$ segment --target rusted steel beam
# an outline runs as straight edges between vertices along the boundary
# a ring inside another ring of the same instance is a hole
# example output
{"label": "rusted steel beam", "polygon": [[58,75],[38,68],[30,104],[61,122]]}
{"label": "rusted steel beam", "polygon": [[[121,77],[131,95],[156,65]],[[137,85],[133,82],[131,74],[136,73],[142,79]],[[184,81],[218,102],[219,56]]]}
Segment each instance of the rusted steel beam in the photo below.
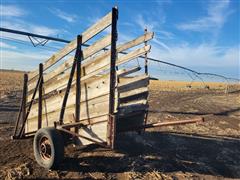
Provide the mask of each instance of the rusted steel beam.
{"label": "rusted steel beam", "polygon": [[[77,50],[76,57],[77,55],[76,60],[76,76],[77,74],[76,81],[76,96],[75,113],[75,121],[78,122],[80,121],[80,107],[81,91],[81,69],[82,53],[82,36],[80,35],[78,35],[77,40],[77,48],[76,52]],[[78,127],[76,127],[75,130],[76,134],[78,131]]]}
{"label": "rusted steel beam", "polygon": [[24,83],[23,87],[22,98],[20,107],[17,120],[15,125],[14,132],[12,138],[15,138],[17,131],[17,127],[18,129],[20,119],[22,119],[22,123],[23,123],[26,113],[26,103],[27,93],[27,89],[28,75],[26,74],[24,74]]}
{"label": "rusted steel beam", "polygon": [[109,106],[109,112],[108,131],[108,144],[112,149],[114,148],[115,130],[115,121],[116,119],[114,114],[115,96],[116,75],[116,66],[117,52],[116,48],[117,34],[117,24],[118,14],[118,10],[115,6],[113,9],[112,7],[112,17],[111,36],[111,53],[110,72],[110,87]]}
{"label": "rusted steel beam", "polygon": [[183,120],[175,121],[167,122],[155,123],[147,124],[142,126],[132,127],[128,129],[123,130],[120,132],[132,131],[144,129],[148,128],[161,127],[167,126],[180,125],[188,124],[193,123],[204,122],[204,118],[202,117],[198,118],[197,118],[189,120]]}
{"label": "rusted steel beam", "polygon": [[43,65],[41,62],[39,65],[39,77],[41,77],[39,84],[38,93],[39,93],[38,98],[38,128],[39,130],[42,126],[42,100],[43,84]]}

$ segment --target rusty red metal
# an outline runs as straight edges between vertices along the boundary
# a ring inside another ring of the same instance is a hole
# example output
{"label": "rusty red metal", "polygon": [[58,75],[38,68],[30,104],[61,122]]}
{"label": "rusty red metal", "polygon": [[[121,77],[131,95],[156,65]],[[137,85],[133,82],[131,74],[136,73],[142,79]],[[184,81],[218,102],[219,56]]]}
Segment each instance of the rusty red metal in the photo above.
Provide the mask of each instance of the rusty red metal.
{"label": "rusty red metal", "polygon": [[204,122],[204,118],[203,117],[199,117],[199,118],[184,120],[173,121],[167,122],[162,122],[147,124],[142,126],[132,127],[131,129],[127,129],[123,131],[120,132],[123,132],[137,130],[145,129],[147,128],[162,127],[166,126],[179,125],[194,123]]}

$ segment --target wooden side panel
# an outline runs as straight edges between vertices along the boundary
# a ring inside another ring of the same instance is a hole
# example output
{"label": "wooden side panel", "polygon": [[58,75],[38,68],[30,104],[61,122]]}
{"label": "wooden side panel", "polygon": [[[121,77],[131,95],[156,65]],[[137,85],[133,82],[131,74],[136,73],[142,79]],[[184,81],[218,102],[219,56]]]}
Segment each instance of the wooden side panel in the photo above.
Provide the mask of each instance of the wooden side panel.
{"label": "wooden side panel", "polygon": [[[87,127],[81,128],[79,130],[79,134],[83,135],[84,136],[92,139],[98,142],[102,142],[102,143],[107,141],[107,118],[105,122],[98,123]],[[92,144],[92,142],[87,140],[83,138],[79,138],[80,143],[81,145],[85,145]]]}
{"label": "wooden side panel", "polygon": [[[107,115],[108,113],[108,95],[100,97],[99,97],[95,99],[81,103],[80,108],[80,121],[86,119],[91,119],[100,116]],[[50,126],[50,127],[54,125],[54,121],[58,121],[60,114],[60,110],[55,110],[55,111],[45,114],[43,114],[43,127],[47,127],[44,125]],[[64,123],[76,122],[75,121],[75,106],[73,105],[69,106],[65,109]],[[28,119],[28,123],[27,132],[37,131],[37,117],[35,117],[31,119]],[[44,109],[43,107],[43,111],[44,113]]]}
{"label": "wooden side panel", "polygon": [[116,131],[119,132],[139,126],[143,125],[145,117],[145,112],[148,108],[147,98],[148,96],[148,92],[149,76],[145,75],[141,75],[132,77],[123,77],[119,78],[118,90],[119,96],[118,113],[118,117],[116,125]]}
{"label": "wooden side panel", "polygon": [[[96,78],[95,80],[81,84],[81,98],[80,102],[89,101],[92,99],[105,95],[109,93],[109,74],[105,76]],[[65,90],[64,90],[57,94],[44,99],[42,103],[47,106],[47,112],[50,113],[52,112],[60,109],[62,105],[63,97],[65,93]],[[74,105],[75,103],[76,89],[75,85],[71,88],[70,92],[69,97],[67,101],[67,106]],[[28,117],[30,119],[38,116],[38,104],[33,104],[30,113]]]}
{"label": "wooden side panel", "polygon": [[118,46],[117,48],[117,52],[121,52],[133,47],[134,47],[143,43],[143,42],[151,40],[153,38],[154,34],[153,32],[149,32],[133,40]]}
{"label": "wooden side panel", "polygon": [[[151,32],[149,32],[133,40],[123,44],[117,46],[117,52],[121,52],[138,45],[153,38],[153,35],[155,35]],[[65,70],[71,67],[74,59],[74,57],[72,57],[70,58],[59,66],[54,70],[45,75],[44,76],[44,80],[45,82],[49,80],[55,76],[59,74]],[[84,69],[87,69],[84,67],[89,66],[87,67],[91,66],[91,63],[93,63],[101,59],[103,59],[110,55],[110,51],[108,51],[94,58],[83,64],[82,65],[83,70],[81,71],[85,73],[83,75],[87,73]],[[98,46],[96,41],[95,47],[98,47],[97,50],[98,51],[108,46],[109,44],[105,46],[101,46],[99,45],[103,43],[98,43]],[[35,86],[36,82],[32,82],[34,81],[30,82],[28,87],[29,91],[33,89]],[[85,58],[87,58],[86,56],[85,54]]]}
{"label": "wooden side panel", "polygon": [[[111,44],[111,35],[109,34],[96,42],[90,46],[83,50],[82,55],[83,53],[83,59],[85,59],[99,51],[108,46]],[[57,75],[64,71],[65,69],[71,67],[74,59],[75,58],[71,57],[70,60],[65,62],[59,66],[54,70],[44,75],[44,80],[45,82]],[[33,81],[28,84],[28,90],[31,91],[35,86],[36,82]]]}
{"label": "wooden side panel", "polygon": [[147,87],[149,83],[149,76],[143,75],[138,75],[140,76],[136,76],[131,78],[122,79],[122,83],[120,79],[120,82],[118,87],[118,91],[119,93],[126,92],[132,90],[139,89],[137,88]]}
{"label": "wooden side panel", "polygon": [[[110,57],[109,55],[101,59],[98,60],[98,61],[88,65],[89,66],[85,66],[83,70],[88,75],[81,77],[81,81],[82,83],[87,81],[90,78],[96,75],[105,70],[109,69]],[[50,82],[45,83],[44,85],[44,89],[46,94],[54,90],[62,89],[62,88],[66,87],[69,77],[69,73],[65,73],[67,74],[60,75],[55,78],[54,83]],[[132,59],[133,59],[144,54],[150,50],[151,46],[150,45],[140,48],[118,58],[116,65],[120,65],[129,61]],[[28,102],[32,99],[30,98],[32,94],[32,93],[29,94]],[[75,77],[73,80],[73,84],[75,84]],[[38,97],[37,95],[36,98]]]}
{"label": "wooden side panel", "polygon": [[[105,16],[100,20],[88,29],[83,33],[82,34],[82,43],[84,43],[103,30],[109,26],[112,22],[112,12],[111,12]],[[43,65],[44,70],[48,69],[50,67],[61,59],[67,55],[75,49],[76,49],[77,43],[77,39],[75,39],[58,52],[56,53],[46,61],[45,62]],[[31,79],[36,76],[38,75],[38,69],[35,70],[29,73],[29,79]]]}

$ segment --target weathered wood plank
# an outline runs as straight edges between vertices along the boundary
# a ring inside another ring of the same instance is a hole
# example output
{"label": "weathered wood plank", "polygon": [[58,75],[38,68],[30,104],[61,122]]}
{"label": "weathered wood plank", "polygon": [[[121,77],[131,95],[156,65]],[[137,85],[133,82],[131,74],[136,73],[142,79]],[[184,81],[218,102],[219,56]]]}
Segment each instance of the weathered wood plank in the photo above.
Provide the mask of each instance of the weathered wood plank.
{"label": "weathered wood plank", "polygon": [[118,46],[117,48],[117,52],[121,52],[131,48],[135,46],[140,45],[140,44],[150,40],[154,37],[154,33],[153,32],[149,32],[133,40]]}
{"label": "weathered wood plank", "polygon": [[[85,76],[80,79],[83,81],[88,78],[90,77],[98,74],[108,69],[109,69],[109,62],[110,64],[109,55],[108,57],[101,59],[102,60],[97,62],[93,64],[92,64],[91,72],[90,72]],[[118,66],[127,62],[144,54],[147,52],[149,52],[151,47],[150,45],[149,45],[130,52],[129,53],[118,58],[116,64]]]}
{"label": "weathered wood plank", "polygon": [[[93,139],[98,142],[100,142],[102,143],[107,141],[107,121],[100,123],[92,125],[92,126],[80,128],[79,130],[79,134],[89,138]],[[92,144],[92,142],[87,140],[83,138],[79,138],[80,142],[80,145],[85,145]]]}
{"label": "weathered wood plank", "polygon": [[[81,125],[91,125],[103,122],[107,120],[108,119],[108,115],[102,115],[104,116],[99,116],[91,118],[81,119],[81,121],[79,121],[83,124]],[[26,132],[28,132],[29,133],[34,131],[37,130],[37,122],[35,121],[29,121],[27,125],[26,126]],[[43,127],[53,127],[54,125],[54,121],[48,121],[48,124],[46,120],[44,120],[43,123]],[[70,119],[69,118],[65,120],[65,124],[73,124],[73,119],[74,118]]]}
{"label": "weathered wood plank", "polygon": [[141,88],[145,86],[146,87],[149,83],[149,76],[148,76],[144,74],[145,75],[141,75],[134,77],[128,78],[128,80],[123,82],[119,81],[121,82],[119,83],[117,88],[119,93],[121,93],[136,89]]}
{"label": "weathered wood plank", "polygon": [[[110,58],[109,54],[108,56],[103,58],[96,62],[91,64],[90,65],[85,67],[84,70],[85,71],[87,75],[82,77],[81,78],[81,83],[87,82],[91,77],[95,76],[100,73],[108,69],[109,69]],[[55,78],[54,83],[50,82],[49,83],[45,83],[44,86],[45,93],[48,93],[59,88],[64,88],[67,84],[67,82],[69,78],[69,73],[65,73],[65,74],[59,76]],[[118,65],[120,65],[129,61],[144,54],[150,50],[151,46],[149,45],[148,45],[128,53],[128,54],[119,57],[116,63]],[[75,76],[72,83],[73,84],[75,84]],[[31,93],[28,94],[31,96]]]}
{"label": "weathered wood plank", "polygon": [[[96,101],[96,99],[90,100],[89,102],[85,102],[81,103],[80,110],[80,121],[84,119],[89,119],[100,116],[109,114],[108,113],[108,98],[105,98],[109,95],[98,98]],[[42,119],[43,125],[45,121],[45,123],[52,126],[53,122],[58,120],[60,114],[60,110],[57,110],[50,112],[47,113],[47,117],[46,119],[46,114],[44,108],[43,109],[43,121]],[[72,105],[67,107],[66,106],[64,118],[64,123],[76,122],[75,121],[75,105]],[[28,124],[30,124],[37,121],[37,116],[34,117],[28,120]],[[100,98],[102,98],[100,102],[94,103],[97,101],[99,101]],[[29,129],[29,131],[34,131],[34,129]],[[37,128],[37,126],[33,126],[33,128]]]}
{"label": "weathered wood plank", "polygon": [[90,125],[103,122],[104,120],[105,122],[107,118],[108,120],[108,115],[101,115],[103,116],[99,116],[89,119],[90,118],[86,119],[82,119],[81,121],[77,122],[69,123],[65,123],[62,125],[60,126],[63,128],[72,128],[77,126],[80,127],[83,125]]}
{"label": "weathered wood plank", "polygon": [[[83,50],[82,55],[83,53],[83,60],[94,54],[98,52],[104,48],[110,45],[111,43],[111,34],[109,34],[96,42],[90,46],[84,49]],[[54,70],[44,75],[44,80],[45,82],[57,75],[64,71],[66,69],[71,67],[74,59],[74,57],[71,57],[70,59],[66,61],[62,64],[59,66]],[[35,86],[35,82],[33,81],[28,83],[28,88],[30,92]]]}
{"label": "weathered wood plank", "polygon": [[120,107],[118,110],[118,115],[121,116],[125,116],[125,115],[139,111],[143,111],[147,110],[149,106],[147,105],[149,104],[143,103],[137,103],[139,104],[134,104],[126,106]]}
{"label": "weathered wood plank", "polygon": [[[133,40],[117,46],[117,52],[121,52],[138,45],[153,38],[154,33],[150,32],[147,33]],[[73,62],[74,57],[71,57],[54,70],[45,75],[44,76],[44,80],[45,82],[69,68],[70,68]],[[108,51],[104,53],[94,58],[93,58],[84,64],[82,64],[82,68],[85,68],[86,70],[86,66],[91,66],[91,63],[94,63],[101,59],[102,59],[110,55],[110,51]],[[29,87],[28,86],[29,91],[33,89],[34,87],[34,83],[30,82]],[[80,72],[84,72],[83,70]],[[102,49],[104,48],[103,46]],[[86,72],[85,73],[86,75]]]}
{"label": "weathered wood plank", "polygon": [[[92,26],[82,33],[82,43],[84,43],[90,39],[94,36],[102,31],[110,25],[111,25],[112,21],[112,13],[110,12],[100,20],[97,22]],[[50,67],[64,57],[70,53],[75,49],[76,49],[77,44],[77,40],[75,39],[68,44],[62,49],[60,51],[56,53],[46,61],[43,64],[44,70],[48,69]],[[29,79],[31,79],[38,75],[38,69],[35,70],[29,73]]]}
{"label": "weathered wood plank", "polygon": [[[109,93],[109,75],[108,75],[101,78],[98,78],[94,81],[87,83],[81,83],[81,97],[80,102],[87,101],[92,100],[90,99],[96,98],[100,96],[105,95]],[[62,92],[56,95],[46,99],[45,100],[44,98],[43,105],[46,104],[48,112],[50,112],[60,108],[62,104],[63,97],[65,93],[65,90],[62,91]],[[67,102],[67,106],[75,104],[76,89],[74,84],[74,86],[72,86],[70,92],[69,97]],[[37,116],[37,112],[38,108],[37,104],[34,104],[31,109],[29,116],[30,119],[33,116]]]}
{"label": "weathered wood plank", "polygon": [[125,98],[133,96],[144,93],[147,93],[148,91],[148,87],[140,87],[142,88],[137,88],[132,90],[120,93],[119,98],[122,99],[120,98]]}
{"label": "weathered wood plank", "polygon": [[122,108],[126,108],[127,109],[131,107],[132,106],[134,106],[140,104],[147,104],[147,100],[145,99],[142,99],[138,100],[130,101],[126,103],[121,103],[119,107]]}
{"label": "weathered wood plank", "polygon": [[[121,89],[120,98],[129,96],[147,91],[147,87],[143,87],[139,89],[134,89],[138,87],[133,84],[138,84],[145,85],[141,82],[145,82],[149,80],[148,76],[145,75],[139,76],[132,78],[123,78],[129,80],[127,81],[118,85],[118,89]],[[60,106],[58,107],[56,106],[61,105],[62,96],[58,96],[53,99],[52,99],[48,102],[47,103],[48,120],[52,121],[56,121],[56,117],[57,119],[60,110]],[[96,90],[97,91],[92,91],[95,93],[89,93],[88,96],[89,104],[91,104],[91,98],[95,96],[96,97],[100,96],[97,93],[102,91],[101,88],[106,90],[108,96],[108,88],[106,88],[105,85],[108,87],[109,86],[106,80],[109,79],[106,75],[102,80],[98,80],[94,82],[90,85],[90,83],[88,87],[95,87],[98,82],[103,83],[103,87],[99,86]],[[30,122],[33,121],[37,121],[37,105],[30,114],[28,121]],[[74,91],[71,94],[70,94],[67,106],[74,106],[75,100]],[[141,110],[145,108],[147,106],[143,106],[139,105],[135,106],[133,105],[130,109],[131,112],[134,107],[137,110]],[[47,120],[46,119],[46,115],[45,108],[43,108],[43,119]],[[102,99],[98,99],[98,100],[93,103],[100,103],[104,100]],[[74,107],[70,112],[70,118],[74,113]],[[81,119],[86,117],[86,115],[82,114],[81,115]],[[85,92],[83,91],[81,97],[84,97]],[[84,107],[83,109],[81,105],[81,110],[84,111]],[[68,116],[69,119],[69,113],[67,113],[66,117]],[[126,112],[125,110],[121,110],[121,112]],[[108,107],[107,104],[103,108]],[[124,104],[119,106],[124,107]],[[82,99],[80,100],[84,100],[84,98],[80,98]],[[31,116],[31,113],[35,114]],[[76,88],[72,87],[73,89],[74,90]],[[107,99],[106,97],[106,103],[107,101],[108,97]],[[107,110],[106,113],[108,112]]]}
{"label": "weathered wood plank", "polygon": [[117,71],[117,75],[118,77],[122,77],[136,72],[142,69],[140,68],[142,67],[136,66],[138,67],[134,67],[129,69],[121,69]]}
{"label": "weathered wood plank", "polygon": [[[64,74],[60,76],[59,76],[55,79],[55,83],[48,83],[48,82],[44,84],[44,94],[48,94],[54,91],[56,92],[54,94],[58,93],[65,92],[65,90],[68,78],[69,78],[69,74]],[[100,85],[102,86],[101,83],[104,84],[104,83],[107,84],[109,83],[109,75],[104,75],[100,76],[93,76],[93,77],[81,82],[81,86],[83,87],[86,86],[87,83],[88,87],[96,87]],[[76,87],[75,86],[75,84],[76,74],[73,79],[72,86]],[[28,103],[31,99],[31,92],[30,94],[30,98],[28,95]],[[36,100],[38,97],[38,93],[35,97]],[[91,85],[94,84],[96,85]]]}

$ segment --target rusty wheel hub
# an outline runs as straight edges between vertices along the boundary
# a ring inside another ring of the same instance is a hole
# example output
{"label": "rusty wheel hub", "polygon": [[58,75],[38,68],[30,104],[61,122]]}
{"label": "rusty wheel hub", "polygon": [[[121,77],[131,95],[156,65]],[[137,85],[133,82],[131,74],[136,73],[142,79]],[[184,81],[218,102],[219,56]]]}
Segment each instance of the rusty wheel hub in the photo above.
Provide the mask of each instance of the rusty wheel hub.
{"label": "rusty wheel hub", "polygon": [[42,158],[42,159],[47,160],[49,160],[51,157],[51,147],[49,139],[46,137],[42,137],[39,143],[40,154]]}

